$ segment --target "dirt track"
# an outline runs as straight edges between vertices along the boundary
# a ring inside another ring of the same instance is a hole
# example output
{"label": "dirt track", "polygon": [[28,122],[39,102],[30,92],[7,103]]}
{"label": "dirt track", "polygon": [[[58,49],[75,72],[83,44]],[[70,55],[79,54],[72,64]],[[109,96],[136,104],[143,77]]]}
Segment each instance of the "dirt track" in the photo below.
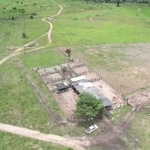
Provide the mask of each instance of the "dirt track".
{"label": "dirt track", "polygon": [[[46,20],[46,19],[50,18],[48,17],[46,17],[41,20],[49,24],[49,26],[50,26],[48,31],[44,34],[30,42],[26,44],[21,47],[17,48],[14,52],[9,55],[1,60],[0,63],[0,65],[4,63],[4,62],[10,58],[20,54],[24,52],[21,52],[27,47],[33,43],[37,40],[44,37],[44,36],[48,35],[48,40],[50,44],[52,42],[51,38],[51,34],[53,29],[53,27],[52,23]],[[53,1],[53,2],[59,6],[60,8],[60,9],[57,14],[56,14],[52,16],[51,17],[54,17],[58,15],[62,12],[63,8],[61,5]],[[33,49],[27,52],[29,52],[34,51],[45,48],[46,47],[48,46],[47,45]]]}
{"label": "dirt track", "polygon": [[121,141],[118,145],[116,141],[120,139],[119,138],[122,134],[129,126],[131,122],[134,118],[138,111],[141,109],[142,105],[135,105],[137,106],[133,107],[132,111],[128,113],[126,117],[120,122],[118,126],[114,126],[112,129],[106,130],[107,131],[103,133],[90,139],[91,142],[89,143],[92,145],[100,145],[105,149],[103,150],[108,149],[109,149],[109,146],[107,145],[111,145],[112,148],[113,146],[112,150],[117,150],[117,147],[120,146],[121,150],[126,149],[124,146],[121,146]]}
{"label": "dirt track", "polygon": [[[14,126],[6,124],[1,124],[0,122],[0,130],[8,132],[19,135],[27,137],[33,138],[44,141],[51,142],[62,145],[72,147],[78,150],[84,150],[80,145],[83,143],[79,140],[78,140],[71,138],[66,138],[55,135],[49,134],[40,133],[39,131],[32,130],[24,128]],[[88,143],[87,144],[88,146]]]}

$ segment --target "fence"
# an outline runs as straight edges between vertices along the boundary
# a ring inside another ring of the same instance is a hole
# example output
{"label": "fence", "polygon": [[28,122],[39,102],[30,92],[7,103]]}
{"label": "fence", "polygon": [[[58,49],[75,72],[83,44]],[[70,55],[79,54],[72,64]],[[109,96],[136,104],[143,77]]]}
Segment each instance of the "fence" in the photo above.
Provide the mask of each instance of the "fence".
{"label": "fence", "polygon": [[25,71],[22,65],[17,58],[15,61],[18,67],[21,71],[25,77],[29,82],[34,90],[42,105],[45,109],[46,110],[49,117],[49,118],[53,118],[55,121],[56,122],[61,121],[61,117],[54,112],[50,106],[48,102],[44,97],[43,94],[42,94],[37,86],[33,81],[33,78],[32,80],[26,71]]}
{"label": "fence", "polygon": [[116,109],[117,108],[122,107],[128,104],[128,102],[123,102],[125,103],[117,104],[113,105],[112,108],[112,109]]}
{"label": "fence", "polygon": [[126,96],[118,89],[108,81],[105,79],[103,78],[105,77],[103,77],[96,72],[92,70],[92,69],[87,66],[89,65],[87,65],[80,60],[79,61],[79,62],[84,64],[90,71],[91,72],[95,73],[97,77],[98,75],[99,79],[103,81],[108,85],[115,91],[126,101],[128,101],[128,97],[127,99]]}

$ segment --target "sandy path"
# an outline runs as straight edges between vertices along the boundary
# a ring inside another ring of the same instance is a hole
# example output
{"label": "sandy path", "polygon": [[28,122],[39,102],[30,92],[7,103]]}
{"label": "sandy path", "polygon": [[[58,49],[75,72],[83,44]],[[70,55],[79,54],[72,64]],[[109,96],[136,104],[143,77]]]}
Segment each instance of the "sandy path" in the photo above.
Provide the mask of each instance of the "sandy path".
{"label": "sandy path", "polygon": [[[51,33],[53,29],[53,27],[52,23],[46,20],[46,19],[50,18],[48,17],[46,17],[41,20],[49,24],[50,26],[50,28],[48,32],[47,31],[49,43],[51,43],[52,42],[51,37]],[[51,17],[54,17],[58,15],[62,12],[63,8],[61,5],[53,1],[53,2],[59,6],[60,8],[59,12],[56,14],[52,16]]]}
{"label": "sandy path", "polygon": [[[78,140],[71,138],[67,138],[51,134],[45,134],[38,131],[32,130],[25,128],[14,126],[6,124],[4,124],[0,123],[0,130],[8,132],[19,135],[32,138],[48,142],[50,142],[58,144],[65,146],[71,147],[78,150],[83,150],[85,149],[80,146],[81,144],[82,146],[82,140]],[[87,143],[86,143],[87,145],[89,144]],[[85,143],[84,144],[85,146]]]}
{"label": "sandy path", "polygon": [[[53,29],[53,26],[51,22],[46,20],[50,17],[48,17],[46,17],[41,20],[49,24],[49,30],[44,34],[30,42],[26,44],[21,47],[17,48],[14,52],[4,58],[0,61],[0,65],[4,63],[4,62],[10,58],[20,54],[24,52],[20,52],[22,51],[27,47],[32,44],[37,40],[47,35],[48,35],[48,40],[50,44],[52,42],[51,38],[51,34]],[[63,8],[61,5],[53,1],[53,2],[59,6],[60,8],[60,9],[57,14],[56,14],[52,16],[51,17],[54,17],[58,15],[62,12]],[[46,47],[47,47],[47,45],[33,49],[27,52],[35,51]]]}

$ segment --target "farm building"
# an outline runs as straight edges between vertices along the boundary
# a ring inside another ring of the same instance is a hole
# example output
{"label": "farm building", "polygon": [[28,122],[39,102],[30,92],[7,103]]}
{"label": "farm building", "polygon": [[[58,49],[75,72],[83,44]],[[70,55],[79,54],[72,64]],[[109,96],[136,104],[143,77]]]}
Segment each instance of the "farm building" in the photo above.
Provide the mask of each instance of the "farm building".
{"label": "farm building", "polygon": [[77,79],[74,78],[70,80],[75,82],[72,82],[72,86],[75,92],[79,94],[86,92],[88,92],[95,96],[97,99],[102,99],[103,101],[104,106],[107,107],[112,107],[113,105],[113,103],[98,90],[100,89],[97,89],[90,81],[89,83],[86,79],[85,80],[83,76],[79,77],[77,77]]}
{"label": "farm building", "polygon": [[56,86],[59,94],[60,93],[67,91],[68,88],[68,84],[65,82],[60,83],[56,84]]}

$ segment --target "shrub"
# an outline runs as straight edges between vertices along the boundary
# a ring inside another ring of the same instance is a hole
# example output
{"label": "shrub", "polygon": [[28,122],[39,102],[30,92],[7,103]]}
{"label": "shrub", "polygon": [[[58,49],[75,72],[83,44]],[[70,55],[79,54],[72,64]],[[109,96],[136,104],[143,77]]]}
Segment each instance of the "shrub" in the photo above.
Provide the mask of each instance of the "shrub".
{"label": "shrub", "polygon": [[31,19],[35,18],[31,15],[30,18]]}
{"label": "shrub", "polygon": [[12,17],[12,20],[15,20],[15,17]]}

